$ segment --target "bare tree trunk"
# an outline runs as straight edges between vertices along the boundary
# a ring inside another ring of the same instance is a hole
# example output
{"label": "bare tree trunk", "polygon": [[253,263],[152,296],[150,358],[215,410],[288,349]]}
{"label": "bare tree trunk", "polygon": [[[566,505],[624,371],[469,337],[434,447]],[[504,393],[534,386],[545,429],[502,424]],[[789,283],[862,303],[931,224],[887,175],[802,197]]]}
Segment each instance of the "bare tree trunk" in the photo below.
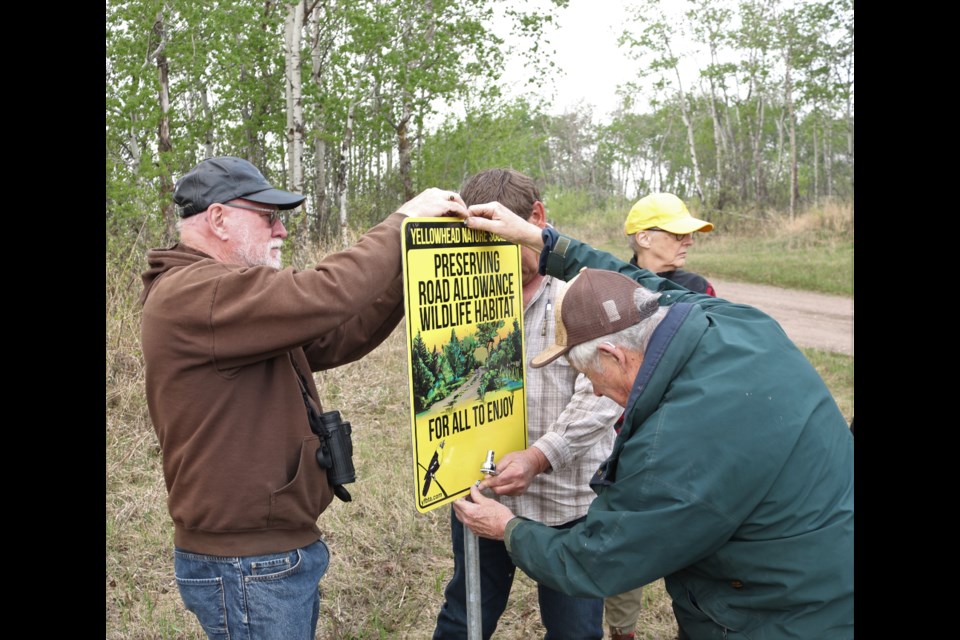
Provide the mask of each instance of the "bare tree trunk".
{"label": "bare tree trunk", "polygon": [[709,100],[712,120],[714,125],[714,138],[716,162],[715,171],[716,171],[717,187],[718,196],[717,201],[717,207],[722,210],[725,197],[725,181],[724,160],[726,156],[726,143],[723,128],[716,107],[716,99],[714,95],[713,84],[711,79],[711,96]]}
{"label": "bare tree trunk", "polygon": [[701,202],[705,204],[705,199],[698,160],[696,152],[693,123],[686,97],[682,87],[682,83],[680,77],[679,70],[676,66],[674,69],[677,77],[681,117],[686,127],[687,141],[690,153],[694,184],[696,192]]}
{"label": "bare tree trunk", "polygon": [[[336,31],[335,25],[326,19],[326,10],[337,10],[337,5],[315,0],[304,11],[304,31],[310,45],[311,78],[321,94],[325,93],[324,74],[333,39],[331,34]],[[326,155],[326,142],[323,137],[325,127],[322,119],[323,113],[317,113],[314,124],[315,135],[314,160],[316,171],[314,179],[314,215],[303,215],[300,230],[307,233],[312,221],[313,229],[318,237],[326,237],[329,230],[329,220],[330,206],[327,200]],[[310,28],[312,23],[316,25],[311,35]]]}
{"label": "bare tree trunk", "polygon": [[[412,147],[410,139],[410,124],[413,113],[413,95],[409,88],[404,88],[401,93],[402,111],[398,122],[391,124],[397,133],[398,159],[398,168],[405,200],[414,198],[412,175]],[[428,50],[434,41],[436,32],[436,15],[432,0],[422,0],[422,17],[428,17],[426,23],[408,23],[401,31],[410,32],[416,32]],[[425,64],[425,60],[421,59],[407,62],[407,71],[411,73]]]}
{"label": "bare tree trunk", "polygon": [[204,120],[207,126],[204,132],[204,150],[205,158],[210,158],[214,156],[213,123],[213,115],[209,104],[206,85],[199,90],[200,95],[201,105],[204,116]]}
{"label": "bare tree trunk", "polygon": [[[709,84],[709,104],[714,128],[715,160],[715,167],[717,183],[717,192],[718,196],[716,205],[718,209],[723,209],[726,191],[725,186],[725,160],[730,156],[724,127],[719,116],[716,104],[718,99],[713,76],[708,76]],[[716,48],[711,40],[710,50],[712,65],[717,65]]]}
{"label": "bare tree trunk", "polygon": [[[243,156],[257,166],[263,166],[258,163],[256,158],[257,150],[257,141],[253,126],[254,118],[255,104],[252,108],[249,102],[245,101],[240,105],[240,110],[246,124],[244,127],[244,134],[246,145]],[[241,63],[239,67],[240,81],[245,84],[248,80],[249,73],[246,64]]]}
{"label": "bare tree trunk", "polygon": [[[822,146],[824,157],[824,170],[826,182],[826,195],[830,197],[834,196],[832,165],[832,132],[829,128],[824,131],[824,138]],[[832,121],[829,126],[832,128]]]}
{"label": "bare tree trunk", "polygon": [[[319,235],[324,227],[324,223],[327,218],[328,209],[326,183],[326,142],[318,135],[315,144],[315,161],[316,171],[314,187],[315,201],[315,216],[314,220],[315,228]],[[306,227],[307,221],[307,216],[304,216],[304,224]]]}
{"label": "bare tree trunk", "polygon": [[169,116],[170,105],[168,63],[165,55],[166,33],[162,9],[157,15],[153,28],[153,34],[158,44],[154,54],[158,71],[159,89],[160,120],[158,126],[158,150],[160,157],[160,175],[162,212],[168,237],[172,239],[177,236],[176,226],[177,214],[175,205],[172,198],[175,186],[166,164],[167,156],[172,150],[172,145],[170,137]]}
{"label": "bare tree trunk", "polygon": [[412,165],[411,156],[411,147],[408,135],[408,127],[410,119],[412,115],[412,107],[409,99],[404,99],[402,116],[396,127],[398,141],[399,169],[405,201],[414,198],[411,170]]}
{"label": "bare tree trunk", "polygon": [[725,148],[725,161],[724,170],[725,179],[729,184],[729,192],[735,196],[736,201],[741,202],[745,199],[745,189],[743,153],[743,139],[735,133],[733,122],[734,116],[739,126],[740,113],[738,105],[728,97],[725,87],[723,89],[723,100],[724,110],[721,118],[723,137]]}
{"label": "bare tree trunk", "polygon": [[[382,185],[385,173],[389,174],[391,167],[392,147],[388,144],[383,152],[378,150],[375,155],[376,159],[375,176],[375,184]],[[374,113],[381,113],[383,109],[382,98],[380,91],[380,86],[379,81],[374,84],[372,101]],[[381,209],[383,205],[382,201],[384,190],[380,188],[374,189],[377,194],[377,207]]]}
{"label": "bare tree trunk", "polygon": [[131,158],[131,166],[134,170],[135,173],[139,173],[142,159],[142,153],[139,142],[136,135],[136,128],[132,125],[129,132],[128,142],[125,146]]}
{"label": "bare tree trunk", "polygon": [[296,193],[302,193],[304,180],[303,171],[304,137],[301,72],[302,68],[301,57],[301,45],[304,20],[304,5],[302,0],[289,6],[285,21],[286,95],[286,122],[289,188]]}
{"label": "bare tree trunk", "polygon": [[846,113],[847,117],[848,127],[847,134],[848,156],[850,160],[850,184],[851,192],[853,192],[855,171],[854,170],[854,119],[852,113],[852,94],[848,96]]}
{"label": "bare tree trunk", "polygon": [[765,103],[762,96],[758,96],[757,110],[755,128],[751,136],[751,140],[753,167],[753,176],[754,198],[759,207],[763,198],[763,161],[761,143],[765,117]]}
{"label": "bare tree trunk", "polygon": [[775,122],[778,133],[777,156],[777,161],[775,173],[775,181],[779,182],[783,172],[785,145],[784,139],[786,126],[785,122],[786,114],[786,109],[780,109]]}
{"label": "bare tree trunk", "polygon": [[[735,103],[733,107],[733,117],[736,122],[736,130],[740,132],[739,136],[733,135],[733,125],[729,121],[727,126],[731,132],[731,138],[733,139],[734,155],[736,159],[736,175],[738,195],[741,202],[746,203],[750,197],[749,180],[751,162],[746,157],[746,150],[748,141],[751,134],[744,126],[740,104]],[[726,117],[730,119],[729,111]]]}
{"label": "bare tree trunk", "polygon": [[663,152],[665,144],[672,132],[672,121],[668,121],[668,127],[661,137],[659,147],[654,162],[654,167],[652,171],[651,183],[655,172],[656,185],[651,185],[654,192],[662,192],[664,189],[663,166]]}
{"label": "bare tree trunk", "polygon": [[819,200],[819,172],[818,143],[817,128],[815,123],[812,128],[813,130],[813,196],[814,203]]}
{"label": "bare tree trunk", "polygon": [[343,137],[341,143],[336,190],[339,207],[339,225],[342,244],[345,248],[348,244],[347,225],[348,221],[347,212],[347,200],[349,165],[349,152],[352,141],[354,114],[357,103],[355,102],[349,105]]}
{"label": "bare tree trunk", "polygon": [[792,81],[791,77],[792,67],[792,61],[789,49],[785,52],[785,88],[786,108],[788,120],[790,148],[790,202],[789,209],[790,219],[794,219],[796,215],[799,196],[798,187],[798,176],[795,117],[794,106],[792,98]]}

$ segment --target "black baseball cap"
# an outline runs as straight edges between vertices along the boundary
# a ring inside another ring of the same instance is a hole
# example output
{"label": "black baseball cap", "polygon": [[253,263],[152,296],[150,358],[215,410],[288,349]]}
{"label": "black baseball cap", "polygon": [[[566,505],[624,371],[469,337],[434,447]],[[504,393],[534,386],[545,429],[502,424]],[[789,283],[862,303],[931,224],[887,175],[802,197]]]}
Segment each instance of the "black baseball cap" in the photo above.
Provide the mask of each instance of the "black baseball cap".
{"label": "black baseball cap", "polygon": [[276,189],[270,184],[256,167],[247,161],[237,157],[225,156],[204,160],[181,178],[176,184],[173,199],[180,209],[180,216],[185,218],[204,211],[213,203],[225,203],[238,198],[265,204],[276,205],[281,210],[293,209],[303,203],[307,196]]}

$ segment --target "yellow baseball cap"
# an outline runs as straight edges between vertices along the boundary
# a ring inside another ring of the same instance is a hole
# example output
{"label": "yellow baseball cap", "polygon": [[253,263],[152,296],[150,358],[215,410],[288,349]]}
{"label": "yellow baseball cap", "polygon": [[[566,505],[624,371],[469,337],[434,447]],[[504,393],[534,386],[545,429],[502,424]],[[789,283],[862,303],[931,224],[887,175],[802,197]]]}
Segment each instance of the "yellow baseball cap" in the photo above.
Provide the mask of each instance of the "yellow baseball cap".
{"label": "yellow baseball cap", "polygon": [[682,200],[670,193],[654,193],[640,199],[631,209],[624,224],[625,235],[632,235],[642,230],[655,227],[675,234],[685,234],[697,231],[708,232],[715,228],[712,223],[694,218],[689,212]]}

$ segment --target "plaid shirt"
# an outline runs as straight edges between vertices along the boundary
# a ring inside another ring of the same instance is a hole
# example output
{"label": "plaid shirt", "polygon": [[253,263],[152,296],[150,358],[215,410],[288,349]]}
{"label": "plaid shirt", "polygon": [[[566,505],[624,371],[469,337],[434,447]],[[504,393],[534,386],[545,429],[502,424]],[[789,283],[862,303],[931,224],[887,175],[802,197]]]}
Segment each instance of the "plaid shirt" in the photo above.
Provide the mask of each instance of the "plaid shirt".
{"label": "plaid shirt", "polygon": [[[609,455],[616,435],[613,426],[624,410],[609,398],[595,396],[590,381],[571,367],[566,358],[562,357],[542,368],[535,369],[528,366],[526,370],[526,391],[528,426],[528,443],[542,451],[551,464],[552,470],[539,474],[522,496],[501,496],[500,501],[518,515],[552,526],[563,524],[584,515],[595,496],[588,483],[599,466]],[[555,336],[554,301],[566,283],[546,275],[524,313],[524,334],[526,355],[528,359],[552,344]]]}

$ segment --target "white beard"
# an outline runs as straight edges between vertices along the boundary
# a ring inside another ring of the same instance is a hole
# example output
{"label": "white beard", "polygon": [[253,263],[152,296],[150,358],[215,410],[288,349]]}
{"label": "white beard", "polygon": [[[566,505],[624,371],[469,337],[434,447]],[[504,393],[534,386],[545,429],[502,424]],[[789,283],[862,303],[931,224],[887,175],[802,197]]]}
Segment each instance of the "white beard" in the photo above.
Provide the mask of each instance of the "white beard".
{"label": "white beard", "polygon": [[283,240],[279,238],[272,238],[267,241],[258,243],[251,240],[249,227],[244,225],[237,227],[234,231],[237,235],[237,242],[234,249],[233,256],[236,262],[249,267],[258,266],[268,266],[278,269],[282,269],[282,261],[279,251],[275,258],[271,249],[282,247]]}

